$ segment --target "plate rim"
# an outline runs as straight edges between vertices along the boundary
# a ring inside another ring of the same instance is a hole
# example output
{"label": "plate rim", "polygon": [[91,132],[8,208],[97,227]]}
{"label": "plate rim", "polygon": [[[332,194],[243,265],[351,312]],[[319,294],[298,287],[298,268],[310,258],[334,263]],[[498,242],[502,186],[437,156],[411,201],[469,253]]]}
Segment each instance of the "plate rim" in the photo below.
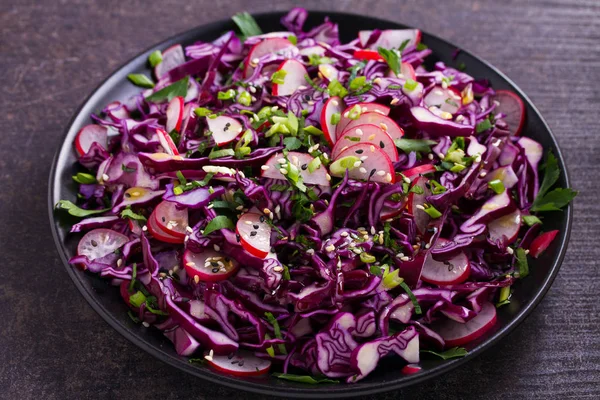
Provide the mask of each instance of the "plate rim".
{"label": "plate rim", "polygon": [[[158,48],[163,48],[192,34],[197,30],[232,24],[230,19],[222,19],[196,26],[171,36],[137,53],[109,73],[90,93],[79,105],[69,120],[52,161],[48,184],[48,213],[53,239],[62,262],[75,286],[90,305],[102,318],[106,323],[136,346],[163,362],[180,370],[207,381],[232,388],[264,395],[276,395],[297,398],[333,398],[365,396],[408,387],[442,375],[468,362],[492,347],[509,334],[528,317],[539,304],[550,288],[557,275],[566,255],[573,222],[573,206],[572,201],[566,209],[566,225],[564,231],[560,233],[558,252],[541,285],[531,300],[503,327],[486,340],[475,347],[464,357],[446,361],[422,374],[410,375],[398,375],[398,379],[382,383],[378,382],[363,386],[357,386],[348,384],[320,386],[300,386],[286,382],[280,387],[265,383],[259,383],[228,376],[208,369],[199,369],[177,357],[167,353],[136,336],[131,329],[117,320],[109,310],[100,303],[82,282],[82,275],[69,264],[64,243],[60,240],[57,221],[54,217],[54,211],[58,160],[66,145],[66,139],[74,123],[90,100],[107,84],[137,59]],[[517,93],[539,118],[543,127],[548,133],[561,167],[566,187],[571,187],[567,166],[556,137],[531,99],[507,76],[486,60],[478,56],[461,46],[460,51],[476,59],[503,79]],[[348,12],[308,10],[309,14],[330,17],[334,20],[342,20],[347,17],[368,19],[376,23],[394,24],[400,27],[416,29],[401,23],[371,16],[365,16]],[[280,18],[288,11],[273,11],[252,14],[255,18]],[[450,46],[456,47],[453,43],[423,30],[419,29],[423,34]]]}

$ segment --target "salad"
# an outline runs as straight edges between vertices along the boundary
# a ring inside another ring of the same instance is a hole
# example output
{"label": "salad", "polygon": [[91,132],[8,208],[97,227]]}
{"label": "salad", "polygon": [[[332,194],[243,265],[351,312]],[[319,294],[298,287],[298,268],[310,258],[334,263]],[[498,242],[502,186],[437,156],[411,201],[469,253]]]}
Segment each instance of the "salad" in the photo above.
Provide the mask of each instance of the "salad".
{"label": "salad", "polygon": [[510,91],[493,89],[486,80],[469,76],[464,67],[425,62],[432,51],[421,42],[421,31],[414,29],[361,31],[351,42],[341,44],[337,25],[329,20],[307,31],[303,27],[308,11],[296,7],[280,20],[285,31],[264,33],[247,12],[234,16],[239,32],[229,31],[214,40],[153,51],[147,59],[153,73],[129,74],[130,82],[145,89],[125,102],[111,102],[78,133],[73,144],[82,170],[73,177],[79,186],[76,203],[62,199],[55,208],[79,218],[70,231],[82,235],[71,264],[108,279],[118,287],[132,321],[162,332],[180,355],[235,376],[256,376],[271,373],[278,378],[307,383],[360,381],[372,372],[383,357],[393,357],[399,374],[418,373],[420,357],[452,358],[465,355],[470,343],[495,327],[497,308],[510,303],[513,284],[528,275],[528,258],[540,256],[558,234],[556,230],[544,231],[544,216],[565,207],[577,192],[554,187],[559,175],[557,159],[524,133],[525,108],[519,97]]}

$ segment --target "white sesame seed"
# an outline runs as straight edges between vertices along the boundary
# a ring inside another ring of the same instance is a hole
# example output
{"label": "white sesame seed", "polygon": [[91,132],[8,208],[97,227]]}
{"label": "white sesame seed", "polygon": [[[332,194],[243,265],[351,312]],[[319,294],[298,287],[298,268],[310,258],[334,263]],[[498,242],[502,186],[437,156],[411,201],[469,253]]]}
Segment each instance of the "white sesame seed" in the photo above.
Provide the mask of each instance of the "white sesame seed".
{"label": "white sesame seed", "polygon": [[186,231],[190,233],[193,233],[193,229],[189,226],[186,226]]}
{"label": "white sesame seed", "polygon": [[342,115],[346,118],[348,118],[349,114],[349,111],[347,111]]}
{"label": "white sesame seed", "polygon": [[280,164],[286,164],[287,160],[286,162],[285,158],[280,158],[276,161]]}
{"label": "white sesame seed", "polygon": [[488,174],[484,171],[482,171],[479,175],[480,178],[483,178]]}
{"label": "white sesame seed", "polygon": [[199,283],[200,279],[198,275],[195,275],[194,277],[194,281],[197,285]]}
{"label": "white sesame seed", "polygon": [[367,172],[367,171],[364,167],[360,167],[359,170],[361,173],[366,174]]}
{"label": "white sesame seed", "polygon": [[375,78],[373,81],[373,83],[378,84],[381,82],[381,78]]}
{"label": "white sesame seed", "polygon": [[426,249],[429,249],[431,246],[430,242],[429,244],[428,242],[425,246]]}
{"label": "white sesame seed", "polygon": [[464,116],[462,115],[458,115],[456,118],[456,122],[460,122],[459,123],[463,121],[464,120]]}
{"label": "white sesame seed", "polygon": [[301,85],[296,89],[301,90],[306,90],[307,88],[306,86],[302,85]]}
{"label": "white sesame seed", "polygon": [[390,103],[392,105],[394,105],[398,103],[399,101],[399,99],[395,98],[393,98]]}
{"label": "white sesame seed", "polygon": [[361,161],[356,161],[353,165],[354,168],[356,168],[360,167],[361,163]]}
{"label": "white sesame seed", "polygon": [[368,156],[361,156],[360,159],[362,161],[364,161],[368,159]]}
{"label": "white sesame seed", "polygon": [[331,181],[331,176],[328,174],[326,174],[326,179],[329,181]]}
{"label": "white sesame seed", "polygon": [[444,81],[446,80],[442,81],[442,87],[445,89],[449,88],[448,87],[448,85],[446,81]]}
{"label": "white sesame seed", "polygon": [[438,155],[438,156],[440,159],[444,159],[445,157],[445,155],[444,154],[440,152]]}
{"label": "white sesame seed", "polygon": [[355,254],[359,254],[363,251],[361,249],[357,248],[353,248],[352,250]]}
{"label": "white sesame seed", "polygon": [[121,267],[123,261],[121,260],[123,259],[118,259],[117,262],[117,267]]}
{"label": "white sesame seed", "polygon": [[372,226],[370,230],[372,235],[374,235],[376,232],[376,230],[374,226]]}
{"label": "white sesame seed", "polygon": [[279,169],[281,170],[279,170],[281,174],[286,175],[288,172],[286,169],[282,168]]}
{"label": "white sesame seed", "polygon": [[269,213],[269,217],[272,221],[274,219],[274,215],[273,212],[271,212]]}
{"label": "white sesame seed", "polygon": [[371,134],[367,139],[370,141],[374,140],[376,135],[375,134]]}
{"label": "white sesame seed", "polygon": [[243,205],[240,205],[236,207],[236,210],[241,211],[243,211],[244,207]]}
{"label": "white sesame seed", "polygon": [[142,231],[146,232],[148,228],[147,227],[145,224],[142,228]]}
{"label": "white sesame seed", "polygon": [[513,253],[514,255],[514,250],[510,247],[507,247],[507,252],[512,255]]}
{"label": "white sesame seed", "polygon": [[306,104],[310,105],[314,105],[316,103],[312,100],[310,100],[306,102],[308,103]]}
{"label": "white sesame seed", "polygon": [[277,266],[273,268],[273,271],[278,272],[279,272],[283,271],[283,267],[281,266]]}
{"label": "white sesame seed", "polygon": [[280,212],[281,208],[280,204],[279,206],[278,204],[275,208],[275,212],[278,213]]}
{"label": "white sesame seed", "polygon": [[431,160],[433,160],[434,157],[432,153],[429,153],[428,155],[428,159]]}
{"label": "white sesame seed", "polygon": [[213,247],[215,251],[219,252],[220,250],[220,246],[216,244],[213,246]]}
{"label": "white sesame seed", "polygon": [[448,112],[444,111],[443,110],[440,114],[440,117],[447,120],[451,120],[452,118],[452,114]]}
{"label": "white sesame seed", "polygon": [[328,161],[329,157],[327,153],[323,153],[322,156],[326,161],[327,159]]}
{"label": "white sesame seed", "polygon": [[196,265],[195,263],[190,261],[191,262],[188,262],[187,261],[186,266],[193,267]]}
{"label": "white sesame seed", "polygon": [[375,173],[379,176],[383,176],[387,173],[385,171],[381,170],[379,171],[378,171]]}
{"label": "white sesame seed", "polygon": [[524,252],[526,255],[530,253],[530,250],[525,250]]}
{"label": "white sesame seed", "polygon": [[258,122],[260,120],[257,114],[254,114],[253,117],[254,121]]}
{"label": "white sesame seed", "polygon": [[101,178],[102,178],[103,181],[107,181],[109,180],[109,176],[106,174],[102,174]]}
{"label": "white sesame seed", "polygon": [[252,61],[253,64],[258,64],[260,60],[258,59],[260,58],[253,58]]}
{"label": "white sesame seed", "polygon": [[396,257],[399,258],[404,257],[404,253],[401,252],[397,254]]}
{"label": "white sesame seed", "polygon": [[331,101],[332,105],[337,106],[339,105],[339,102],[337,100],[333,100]]}
{"label": "white sesame seed", "polygon": [[309,249],[305,252],[309,255],[313,255],[315,253],[314,249]]}
{"label": "white sesame seed", "polygon": [[367,111],[367,107],[362,107],[361,110],[362,113],[366,113]]}
{"label": "white sesame seed", "polygon": [[299,160],[297,156],[292,156],[292,162],[297,165],[298,165]]}
{"label": "white sesame seed", "polygon": [[363,134],[363,133],[362,129],[358,128],[359,129],[355,129],[357,130],[355,131],[357,135],[362,136]]}
{"label": "white sesame seed", "polygon": [[411,183],[411,182],[410,178],[406,177],[403,177],[403,181],[406,183]]}
{"label": "white sesame seed", "polygon": [[481,162],[482,158],[481,159],[481,155],[477,155],[476,159],[475,157],[475,162],[479,162],[477,163]]}
{"label": "white sesame seed", "polygon": [[403,261],[408,261],[411,259],[407,256],[402,257],[400,258],[402,262]]}
{"label": "white sesame seed", "polygon": [[146,328],[149,328],[150,326],[148,322],[144,321],[143,323],[142,321],[142,325]]}
{"label": "white sesame seed", "polygon": [[204,358],[209,361],[211,361],[214,359],[210,356],[208,355],[207,354]]}
{"label": "white sesame seed", "polygon": [[340,233],[340,236],[345,237],[349,236],[348,235],[348,232],[344,231]]}
{"label": "white sesame seed", "polygon": [[189,235],[186,235],[184,238],[184,244],[185,242],[186,244],[189,239]]}
{"label": "white sesame seed", "polygon": [[271,111],[274,112],[278,110],[278,106],[273,106],[272,108],[271,106]]}
{"label": "white sesame seed", "polygon": [[332,244],[329,245],[324,249],[328,252],[333,252],[335,250],[335,246]]}
{"label": "white sesame seed", "polygon": [[206,208],[208,209],[212,209],[214,206],[214,204],[210,203],[212,204],[209,204]]}
{"label": "white sesame seed", "polygon": [[261,169],[265,171],[269,169],[271,167],[267,165],[263,165],[262,167],[261,165]]}
{"label": "white sesame seed", "polygon": [[371,145],[370,147],[370,151],[373,152],[375,152],[375,146]]}
{"label": "white sesame seed", "polygon": [[392,175],[389,173],[387,173],[386,176],[386,180],[387,182],[391,182],[392,180]]}
{"label": "white sesame seed", "polygon": [[256,88],[253,86],[249,86],[248,88],[251,93],[256,93]]}
{"label": "white sesame seed", "polygon": [[424,206],[422,205],[416,205],[416,208],[421,210],[425,210]]}
{"label": "white sesame seed", "polygon": [[269,214],[271,212],[268,208],[264,208],[263,211],[264,214]]}

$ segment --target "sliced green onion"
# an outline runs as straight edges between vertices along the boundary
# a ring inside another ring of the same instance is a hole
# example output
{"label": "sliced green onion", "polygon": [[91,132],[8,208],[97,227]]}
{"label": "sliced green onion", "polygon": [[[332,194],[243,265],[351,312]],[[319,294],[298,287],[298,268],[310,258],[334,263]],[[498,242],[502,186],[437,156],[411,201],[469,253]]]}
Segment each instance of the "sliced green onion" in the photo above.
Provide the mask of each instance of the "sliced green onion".
{"label": "sliced green onion", "polygon": [[220,100],[228,100],[232,99],[236,96],[237,92],[233,89],[230,89],[225,92],[219,91],[217,95],[217,98]]}
{"label": "sliced green onion", "polygon": [[424,210],[431,218],[436,219],[442,216],[442,213],[439,211],[434,207],[430,205],[425,205]]}
{"label": "sliced green onion", "polygon": [[340,98],[344,98],[348,93],[348,91],[338,80],[334,79],[329,84],[327,88],[328,91],[331,96],[339,96]]}
{"label": "sliced green onion", "polygon": [[232,149],[226,149],[214,150],[214,147],[209,154],[208,157],[210,160],[224,157],[229,156],[234,156],[235,154],[234,150]]}
{"label": "sliced green onion", "polygon": [[350,82],[349,89],[355,91],[363,87],[366,83],[366,77],[364,76],[360,76],[355,78]]}
{"label": "sliced green onion", "polygon": [[319,129],[314,126],[309,125],[304,127],[303,130],[308,133],[315,136],[320,136],[324,134],[322,130]]}
{"label": "sliced green onion", "polygon": [[83,184],[92,184],[97,183],[96,177],[90,174],[80,172],[73,176],[72,177],[73,180],[78,183]]}
{"label": "sliced green onion", "polygon": [[493,190],[496,194],[500,194],[504,192],[505,191],[505,187],[502,181],[498,179],[496,179],[489,182],[488,183],[488,187]]}
{"label": "sliced green onion", "polygon": [[286,75],[287,75],[287,71],[283,70],[279,70],[275,72],[274,72],[271,77],[271,82],[275,83],[276,84],[284,84]]}
{"label": "sliced green onion", "polygon": [[173,193],[176,195],[181,195],[184,191],[182,187],[181,186],[177,186],[173,188]]}
{"label": "sliced green onion", "polygon": [[418,85],[418,83],[412,79],[407,79],[403,87],[408,91],[412,91],[416,89]]}
{"label": "sliced green onion", "polygon": [[417,299],[410,289],[406,283],[407,282],[402,282],[400,285],[404,290],[406,292],[410,299],[413,304],[415,311],[415,313],[419,315],[423,313]]}
{"label": "sliced green onion", "polygon": [[453,164],[455,165],[450,168],[451,173],[452,172],[460,172],[462,171],[467,168],[464,165],[460,164]]}
{"label": "sliced green onion", "polygon": [[162,60],[163,59],[162,54],[160,50],[156,50],[150,54],[148,58],[149,64],[150,62],[151,67],[154,67],[159,64]]}
{"label": "sliced green onion", "polygon": [[376,258],[372,255],[366,252],[362,252],[360,255],[360,260],[365,263],[369,263],[368,264],[376,262]]}
{"label": "sliced green onion", "polygon": [[335,113],[331,115],[330,122],[333,125],[337,125],[339,122],[341,118],[341,117],[340,113]]}
{"label": "sliced green onion", "polygon": [[308,165],[308,169],[309,173],[313,173],[322,165],[321,160],[319,157],[315,157]]}
{"label": "sliced green onion", "polygon": [[245,106],[250,106],[252,99],[250,93],[246,91],[242,91],[238,96],[237,98],[237,102]]}
{"label": "sliced green onion", "polygon": [[137,86],[138,86],[146,88],[154,88],[154,84],[150,78],[143,74],[130,74],[127,76],[130,81]]}
{"label": "sliced green onion", "polygon": [[490,120],[489,119],[485,119],[485,120],[481,122],[476,125],[476,132],[479,133],[483,132],[489,129],[493,126]]}
{"label": "sliced green onion", "polygon": [[529,215],[525,215],[523,216],[522,217],[523,220],[528,226],[532,226],[539,223],[540,224],[542,224],[542,222],[537,216]]}
{"label": "sliced green onion", "polygon": [[141,291],[137,291],[137,292],[130,296],[129,299],[129,303],[136,308],[141,306],[142,304],[146,302],[146,297]]}
{"label": "sliced green onion", "polygon": [[382,284],[385,289],[390,290],[404,283],[404,279],[401,277],[399,277],[399,274],[400,270],[396,268],[393,272],[384,274]]}
{"label": "sliced green onion", "polygon": [[357,104],[351,108],[348,113],[348,115],[347,117],[352,120],[356,120],[360,117],[362,110],[360,106],[360,105]]}
{"label": "sliced green onion", "polygon": [[360,164],[361,162],[359,158],[354,156],[347,156],[338,159],[330,165],[330,169],[331,173],[335,175],[342,175],[346,170],[355,168],[355,164]]}

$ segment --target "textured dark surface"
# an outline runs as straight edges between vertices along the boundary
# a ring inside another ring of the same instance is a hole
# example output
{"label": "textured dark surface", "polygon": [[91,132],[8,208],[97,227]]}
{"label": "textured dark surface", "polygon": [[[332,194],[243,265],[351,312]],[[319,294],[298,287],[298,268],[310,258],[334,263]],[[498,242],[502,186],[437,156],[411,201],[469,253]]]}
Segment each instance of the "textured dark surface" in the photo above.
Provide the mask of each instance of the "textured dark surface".
{"label": "textured dark surface", "polygon": [[[253,12],[290,8],[294,2],[254,2],[234,0],[222,2],[164,0],[152,6],[146,1],[76,1],[0,2],[0,108],[4,125],[0,139],[0,248],[4,276],[0,288],[0,399],[157,398],[243,399],[252,396],[202,382],[159,362],[129,343],[97,316],[72,285],[56,253],[47,221],[46,202],[48,169],[70,116],[87,95],[111,71],[144,48],[178,32],[214,20],[226,18],[243,8]],[[421,387],[373,397],[377,399],[408,398],[600,398],[600,280],[598,276],[600,193],[597,183],[600,162],[597,117],[600,104],[600,6],[597,1],[537,1],[533,2],[463,1],[337,2],[308,1],[303,3],[308,8],[322,9],[326,7],[390,19],[416,26],[472,51],[504,71],[530,96],[554,131],[566,157],[574,188],[581,191],[575,203],[575,219],[568,254],[556,281],[539,307],[514,333],[473,362]]]}

